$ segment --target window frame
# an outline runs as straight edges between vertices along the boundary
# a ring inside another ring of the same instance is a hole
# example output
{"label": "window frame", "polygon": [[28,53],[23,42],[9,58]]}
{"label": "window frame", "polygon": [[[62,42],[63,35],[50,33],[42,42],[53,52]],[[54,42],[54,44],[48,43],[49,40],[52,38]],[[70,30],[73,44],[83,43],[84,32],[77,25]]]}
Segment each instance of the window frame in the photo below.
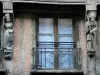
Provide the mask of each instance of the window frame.
{"label": "window frame", "polygon": [[[39,18],[52,18],[53,19],[53,23],[54,37],[54,42],[58,42],[58,37],[57,39],[58,33],[58,19],[72,19],[72,35],[74,43],[75,41],[75,26],[74,17],[70,16],[71,17],[66,16],[68,17],[64,16],[66,17],[62,16],[37,16],[35,17],[36,21],[36,47],[38,47],[38,41],[39,27]],[[41,68],[44,70],[53,70],[51,69],[55,70],[53,69],[59,69],[59,58],[58,49],[55,49],[54,56],[54,68]],[[39,56],[36,55],[36,58],[38,58],[38,61],[35,62],[39,64]],[[74,59],[73,62],[73,66],[74,68],[75,61]],[[76,48],[76,46],[73,47]],[[56,27],[55,28],[55,26],[56,26]],[[56,45],[57,45],[57,44],[56,43]],[[37,51],[37,50],[36,49],[36,51]]]}

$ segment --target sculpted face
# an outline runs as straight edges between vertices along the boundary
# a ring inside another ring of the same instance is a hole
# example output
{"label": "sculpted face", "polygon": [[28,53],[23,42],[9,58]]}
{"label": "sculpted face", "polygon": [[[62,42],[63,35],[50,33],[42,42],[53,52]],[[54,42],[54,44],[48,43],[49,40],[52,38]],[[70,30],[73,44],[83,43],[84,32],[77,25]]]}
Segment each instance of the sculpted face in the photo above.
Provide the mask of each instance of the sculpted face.
{"label": "sculpted face", "polygon": [[8,22],[12,21],[11,20],[9,16],[6,20]]}
{"label": "sculpted face", "polygon": [[89,15],[90,21],[95,21],[96,17],[96,14],[94,13],[90,13],[90,17]]}
{"label": "sculpted face", "polygon": [[90,16],[90,21],[93,21],[91,22],[95,21],[95,17],[93,15],[91,18]]}
{"label": "sculpted face", "polygon": [[95,21],[96,17],[96,12],[94,11],[90,11],[88,14],[87,19],[88,17],[89,21],[93,21],[91,22]]}
{"label": "sculpted face", "polygon": [[11,21],[10,15],[9,14],[5,14],[6,21],[9,22]]}
{"label": "sculpted face", "polygon": [[13,23],[12,25],[11,19],[9,14],[5,14],[6,21],[5,26],[6,29],[12,29]]}

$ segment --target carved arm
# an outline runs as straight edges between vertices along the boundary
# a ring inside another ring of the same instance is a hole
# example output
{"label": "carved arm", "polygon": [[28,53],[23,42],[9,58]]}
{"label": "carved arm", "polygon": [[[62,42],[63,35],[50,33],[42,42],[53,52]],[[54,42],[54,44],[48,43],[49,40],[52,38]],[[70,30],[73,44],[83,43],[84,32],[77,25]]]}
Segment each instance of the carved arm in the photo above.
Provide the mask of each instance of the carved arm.
{"label": "carved arm", "polygon": [[97,27],[96,27],[89,32],[92,33],[96,31],[97,29]]}

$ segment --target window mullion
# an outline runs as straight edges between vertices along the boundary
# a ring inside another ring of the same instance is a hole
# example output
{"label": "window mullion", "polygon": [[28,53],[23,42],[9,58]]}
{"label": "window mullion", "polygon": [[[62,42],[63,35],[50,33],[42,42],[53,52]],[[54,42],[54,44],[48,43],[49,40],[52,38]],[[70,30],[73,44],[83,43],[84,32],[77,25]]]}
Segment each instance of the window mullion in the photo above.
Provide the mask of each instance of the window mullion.
{"label": "window mullion", "polygon": [[59,67],[59,58],[58,45],[58,22],[57,18],[53,18],[54,23],[53,27],[54,25],[54,43],[55,41],[54,47],[55,51],[54,52],[54,65],[55,69],[58,69]]}

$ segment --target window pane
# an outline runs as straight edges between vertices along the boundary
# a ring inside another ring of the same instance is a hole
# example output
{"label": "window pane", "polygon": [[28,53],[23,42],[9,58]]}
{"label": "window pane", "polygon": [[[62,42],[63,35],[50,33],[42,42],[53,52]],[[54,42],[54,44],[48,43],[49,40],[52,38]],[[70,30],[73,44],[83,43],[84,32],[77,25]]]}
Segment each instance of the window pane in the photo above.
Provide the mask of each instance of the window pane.
{"label": "window pane", "polygon": [[[59,39],[58,37],[59,41],[60,42],[73,42],[72,29],[72,19],[58,19],[58,31]],[[62,43],[64,44],[59,44],[59,47],[62,48],[73,48],[73,44],[71,43]]]}
{"label": "window pane", "polygon": [[59,42],[73,42],[73,40],[72,35],[59,35]]}
{"label": "window pane", "polygon": [[72,68],[73,68],[73,50],[74,44],[70,42],[73,42],[72,29],[72,19],[58,19],[58,28],[59,42],[68,42],[66,43],[59,44],[59,50],[58,48],[59,52],[59,67],[60,69],[67,68],[65,69]]}
{"label": "window pane", "polygon": [[59,35],[59,42],[68,42],[66,43],[61,43],[59,46],[59,48],[73,48],[73,43],[70,42],[73,42],[72,35]]}
{"label": "window pane", "polygon": [[39,42],[54,42],[54,37],[52,36],[39,36]]}
{"label": "window pane", "polygon": [[41,64],[41,68],[54,68],[54,49],[50,49],[44,48],[45,49],[41,48],[43,49],[39,49],[39,64]]}
{"label": "window pane", "polygon": [[39,33],[46,33],[44,34],[52,33],[53,35],[53,19],[51,18],[40,18],[39,21]]}
{"label": "window pane", "polygon": [[41,64],[41,68],[54,68],[54,49],[51,49],[54,47],[52,43],[52,46],[51,43],[46,43],[49,42],[54,42],[53,26],[53,19],[51,18],[40,18],[39,21],[39,33],[38,37],[39,35],[38,40],[40,43],[39,44],[39,48],[42,48],[38,50],[39,52],[39,64]]}
{"label": "window pane", "polygon": [[58,19],[58,33],[61,34],[72,34],[72,19]]}
{"label": "window pane", "polygon": [[59,52],[60,57],[59,58],[59,68],[63,69],[64,68],[68,69],[69,68],[73,68],[73,54],[70,50],[68,51],[64,50],[66,51],[63,51]]}

